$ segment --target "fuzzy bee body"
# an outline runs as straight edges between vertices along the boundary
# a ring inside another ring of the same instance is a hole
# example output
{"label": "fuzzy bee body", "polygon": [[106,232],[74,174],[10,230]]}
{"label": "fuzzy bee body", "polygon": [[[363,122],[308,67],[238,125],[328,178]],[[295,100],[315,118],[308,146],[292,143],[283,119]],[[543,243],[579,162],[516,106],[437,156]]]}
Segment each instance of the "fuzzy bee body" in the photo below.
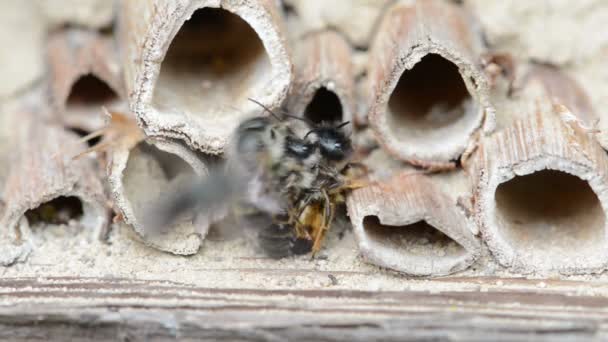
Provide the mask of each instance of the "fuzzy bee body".
{"label": "fuzzy bee body", "polygon": [[[157,222],[168,224],[186,209],[211,210],[217,206],[215,202],[230,202],[255,209],[257,215],[263,217],[266,221],[258,234],[258,244],[269,257],[276,258],[319,251],[322,239],[332,222],[336,205],[343,201],[343,194],[349,187],[348,174],[343,172],[348,164],[352,149],[350,138],[340,130],[342,126],[314,125],[304,120],[282,119],[271,112],[274,117],[255,117],[242,122],[237,128],[225,152],[227,161],[224,169],[211,171],[209,176],[194,186],[185,189],[163,203],[153,211]],[[165,216],[159,220],[158,215]]]}

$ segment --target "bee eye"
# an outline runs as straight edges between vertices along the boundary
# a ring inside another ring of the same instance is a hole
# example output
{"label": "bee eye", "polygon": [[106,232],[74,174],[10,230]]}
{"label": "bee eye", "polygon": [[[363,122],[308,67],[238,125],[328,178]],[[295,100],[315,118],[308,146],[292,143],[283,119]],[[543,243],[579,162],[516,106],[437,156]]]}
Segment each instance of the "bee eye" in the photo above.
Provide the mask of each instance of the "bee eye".
{"label": "bee eye", "polygon": [[311,155],[312,151],[312,147],[311,144],[301,140],[288,137],[285,143],[285,150],[288,155],[292,156],[297,158],[304,159]]}

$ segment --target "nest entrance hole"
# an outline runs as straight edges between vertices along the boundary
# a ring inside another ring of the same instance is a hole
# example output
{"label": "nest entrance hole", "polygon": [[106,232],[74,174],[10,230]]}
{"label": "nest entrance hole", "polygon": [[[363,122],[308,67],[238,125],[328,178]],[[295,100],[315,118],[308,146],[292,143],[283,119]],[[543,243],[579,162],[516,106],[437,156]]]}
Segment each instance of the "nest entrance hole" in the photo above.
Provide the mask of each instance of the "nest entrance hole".
{"label": "nest entrance hole", "polygon": [[468,109],[472,99],[458,68],[454,63],[437,54],[427,54],[411,69],[403,72],[389,99],[388,106],[388,123],[392,131],[399,139],[409,143],[420,145],[436,145],[445,144],[445,140],[462,135],[462,131],[467,129],[469,125],[474,125],[475,112]]}
{"label": "nest entrance hole", "polygon": [[458,258],[466,254],[465,248],[450,237],[424,221],[419,221],[412,224],[400,226],[395,226],[382,224],[377,216],[366,216],[363,220],[363,226],[370,239],[388,249],[400,251],[413,257],[432,258],[441,258],[445,257]]}
{"label": "nest entrance hole", "polygon": [[78,109],[84,107],[94,107],[97,111],[102,106],[107,105],[118,99],[117,94],[104,82],[95,76],[88,73],[87,75],[80,77],[73,85],[67,100],[67,109]]}
{"label": "nest entrance hole", "polygon": [[605,215],[599,200],[587,182],[568,173],[552,170],[544,170],[523,176],[519,176],[498,186],[495,194],[496,216],[496,226],[503,238],[519,253],[530,256],[532,262],[550,262],[558,264],[569,258],[577,258],[585,255],[592,256],[600,251],[605,244],[604,232]]}
{"label": "nest entrance hole", "polygon": [[180,29],[171,43],[161,67],[160,74],[155,87],[152,106],[163,112],[186,113],[192,115],[217,115],[224,112],[234,112],[245,105],[248,97],[255,97],[257,93],[262,91],[272,77],[270,60],[259,36],[242,18],[224,9],[212,8],[202,8],[195,11]]}
{"label": "nest entrance hole", "polygon": [[341,121],[343,117],[343,108],[339,97],[333,92],[324,87],[320,87],[315,93],[312,99],[305,109],[304,116],[315,123],[328,122],[336,123]]}
{"label": "nest entrance hole", "polygon": [[59,196],[33,209],[28,210],[25,214],[29,226],[34,226],[46,224],[51,224],[58,225],[67,224],[73,220],[80,220],[84,214],[82,201],[78,198],[73,196]]}
{"label": "nest entrance hole", "polygon": [[123,174],[123,184],[125,191],[125,196],[132,206],[135,217],[142,219],[151,204],[158,200],[162,196],[166,196],[176,190],[184,186],[196,177],[194,171],[190,165],[178,156],[161,150],[155,146],[146,142],[142,142],[131,150],[127,164]]}

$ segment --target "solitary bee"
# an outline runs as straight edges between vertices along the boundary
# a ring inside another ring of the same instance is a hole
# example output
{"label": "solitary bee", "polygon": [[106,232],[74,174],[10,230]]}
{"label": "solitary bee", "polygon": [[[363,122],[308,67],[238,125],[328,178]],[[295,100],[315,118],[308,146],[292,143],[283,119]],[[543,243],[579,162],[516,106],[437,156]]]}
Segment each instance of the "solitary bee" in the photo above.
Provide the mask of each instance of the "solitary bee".
{"label": "solitary bee", "polygon": [[152,209],[148,224],[152,230],[166,226],[187,210],[215,210],[218,203],[238,203],[236,207],[245,208],[246,216],[262,220],[263,229],[258,234],[259,245],[269,257],[278,258],[313,251],[313,255],[320,249],[322,240],[333,219],[336,205],[343,201],[344,192],[356,185],[351,178],[349,159],[352,153],[351,139],[341,130],[348,122],[335,126],[325,124],[315,125],[306,120],[285,114],[281,117],[257,101],[252,100],[272,115],[264,117],[257,117],[246,120],[237,127],[226,150],[227,163],[222,169],[211,170],[208,176],[195,185],[177,192]]}

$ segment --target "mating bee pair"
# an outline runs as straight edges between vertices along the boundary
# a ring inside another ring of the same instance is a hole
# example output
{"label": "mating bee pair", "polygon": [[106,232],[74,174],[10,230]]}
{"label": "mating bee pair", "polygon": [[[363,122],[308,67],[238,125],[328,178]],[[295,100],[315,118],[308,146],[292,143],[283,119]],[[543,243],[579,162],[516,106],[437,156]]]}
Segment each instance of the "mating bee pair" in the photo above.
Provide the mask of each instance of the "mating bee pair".
{"label": "mating bee pair", "polygon": [[261,116],[246,120],[237,127],[226,149],[226,166],[213,171],[196,185],[178,192],[154,209],[155,224],[168,224],[185,211],[191,209],[212,211],[220,203],[236,203],[239,208],[250,208],[248,216],[266,217],[265,223],[258,235],[259,246],[271,257],[279,258],[291,255],[319,251],[326,232],[333,222],[336,206],[344,200],[345,192],[359,185],[357,172],[361,170],[350,163],[353,150],[351,139],[343,129],[349,122],[334,125],[327,123],[316,124],[304,119],[285,114],[278,115],[255,100],[251,100],[269,112],[271,116]]}

